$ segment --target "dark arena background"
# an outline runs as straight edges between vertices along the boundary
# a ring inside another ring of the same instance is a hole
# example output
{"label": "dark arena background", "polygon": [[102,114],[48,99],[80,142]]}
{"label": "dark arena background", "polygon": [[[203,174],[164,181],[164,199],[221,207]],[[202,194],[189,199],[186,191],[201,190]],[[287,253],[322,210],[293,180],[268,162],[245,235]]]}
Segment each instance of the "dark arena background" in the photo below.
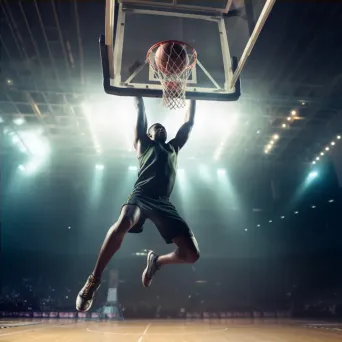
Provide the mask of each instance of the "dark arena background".
{"label": "dark arena background", "polygon": [[[0,0],[0,16],[0,83],[1,258],[0,327],[0,341],[34,342],[105,341],[132,342],[229,342],[336,342],[342,338],[342,202],[342,50],[339,42],[342,35],[342,5],[340,1],[227,1],[197,1],[198,9],[186,1],[147,2],[141,6],[166,11],[173,5],[187,13],[214,13],[226,23],[230,53],[238,62],[248,57],[236,86],[237,101],[206,101],[199,91],[195,124],[189,141],[179,155],[176,185],[171,200],[196,234],[202,257],[194,264],[161,268],[149,289],[141,287],[141,276],[149,249],[161,253],[173,251],[172,245],[166,245],[152,224],[147,222],[141,235],[129,234],[106,270],[92,308],[88,313],[76,312],[75,298],[92,270],[103,240],[133,188],[139,165],[133,146],[133,134],[136,117],[133,95],[140,92],[121,84],[130,96],[111,96],[105,93],[108,59],[100,59],[99,34],[116,35],[108,20],[114,0],[84,1]],[[198,47],[198,57],[213,75],[226,75],[215,59],[220,53],[209,31],[196,36],[198,26],[183,25],[180,17],[173,25],[140,20],[124,37],[128,41],[123,53],[122,68],[131,72],[144,62],[138,53],[146,54],[151,45],[147,32],[167,31],[166,39],[175,39],[172,34],[190,37],[188,43]],[[148,97],[144,99],[149,123],[162,122],[172,139],[182,123],[185,109],[171,111],[163,107],[160,99]],[[250,52],[243,54],[248,41],[258,29],[262,9],[272,3],[273,7]],[[146,39],[134,38],[135,32]]]}

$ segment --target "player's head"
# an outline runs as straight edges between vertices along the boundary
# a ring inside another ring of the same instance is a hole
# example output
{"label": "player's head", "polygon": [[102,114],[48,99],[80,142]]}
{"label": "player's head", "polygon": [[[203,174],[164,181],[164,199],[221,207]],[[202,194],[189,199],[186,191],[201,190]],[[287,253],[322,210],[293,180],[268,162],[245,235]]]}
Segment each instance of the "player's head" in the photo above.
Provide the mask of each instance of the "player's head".
{"label": "player's head", "polygon": [[148,130],[148,134],[149,138],[155,141],[165,142],[167,138],[167,133],[165,127],[160,124],[161,123],[155,123],[157,124],[153,124]]}

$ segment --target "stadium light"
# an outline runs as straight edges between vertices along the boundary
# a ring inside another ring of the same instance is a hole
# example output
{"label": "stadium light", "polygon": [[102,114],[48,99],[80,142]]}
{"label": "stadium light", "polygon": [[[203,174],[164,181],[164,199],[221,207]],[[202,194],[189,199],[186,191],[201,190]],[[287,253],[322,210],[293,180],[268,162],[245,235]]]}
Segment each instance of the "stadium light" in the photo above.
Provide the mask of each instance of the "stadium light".
{"label": "stadium light", "polygon": [[217,174],[222,175],[226,173],[226,170],[221,168],[217,170]]}
{"label": "stadium light", "polygon": [[96,164],[95,166],[96,170],[103,170],[104,169],[104,165],[102,164]]}
{"label": "stadium light", "polygon": [[24,124],[25,121],[24,118],[20,117],[18,118],[13,119],[13,123],[16,125],[20,126],[20,125]]}
{"label": "stadium light", "polygon": [[318,172],[317,171],[313,171],[309,173],[308,177],[309,179],[313,179],[317,177],[318,176]]}

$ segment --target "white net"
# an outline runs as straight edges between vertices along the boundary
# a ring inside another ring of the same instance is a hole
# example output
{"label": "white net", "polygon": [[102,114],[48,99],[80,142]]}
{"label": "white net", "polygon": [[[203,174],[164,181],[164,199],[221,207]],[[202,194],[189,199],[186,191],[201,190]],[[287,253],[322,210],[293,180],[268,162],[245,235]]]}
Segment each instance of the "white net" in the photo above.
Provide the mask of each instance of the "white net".
{"label": "white net", "polygon": [[186,91],[187,81],[190,75],[191,71],[195,64],[197,59],[197,55],[195,49],[184,43],[178,42],[163,42],[165,43],[158,44],[151,48],[148,54],[148,61],[154,71],[156,79],[157,77],[161,83],[163,90],[163,104],[170,109],[175,109],[184,107],[186,104]]}

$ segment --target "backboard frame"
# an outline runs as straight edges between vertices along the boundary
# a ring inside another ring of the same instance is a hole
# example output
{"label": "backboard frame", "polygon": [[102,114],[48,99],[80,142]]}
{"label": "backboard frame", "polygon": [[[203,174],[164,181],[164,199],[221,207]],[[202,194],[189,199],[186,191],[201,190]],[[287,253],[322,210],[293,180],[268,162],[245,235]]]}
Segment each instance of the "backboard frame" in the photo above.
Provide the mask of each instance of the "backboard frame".
{"label": "backboard frame", "polygon": [[[122,3],[118,3],[114,0],[106,0],[106,32],[105,36],[100,36],[100,47],[103,75],[103,83],[105,92],[112,95],[125,96],[133,96],[154,97],[161,98],[163,94],[162,88],[160,84],[144,84],[132,82],[134,75],[125,80],[121,80],[121,73],[122,57],[126,12],[140,14],[172,16],[217,22],[218,26],[218,33],[220,37],[224,71],[226,80],[224,88],[218,86],[216,82],[206,70],[200,61],[200,56],[197,64],[207,76],[214,86],[213,88],[201,88],[195,86],[196,74],[193,75],[187,87],[186,96],[187,99],[220,101],[236,101],[240,96],[240,80],[239,78],[233,86],[230,82],[238,65],[236,57],[231,58],[228,43],[224,18],[221,11],[216,11],[216,13],[192,13],[169,10],[165,11],[158,3],[158,9],[149,9],[131,6],[134,1],[127,0],[123,1],[131,4],[127,10]],[[139,72],[144,66],[149,67],[147,62],[132,73],[133,74]],[[227,1],[230,7],[231,0]],[[149,47],[145,47],[147,52]]]}
{"label": "backboard frame", "polygon": [[[211,7],[203,7],[195,5],[187,5],[181,4],[180,5],[179,0],[171,0],[173,1],[168,3],[164,2],[158,2],[158,8],[163,9],[161,8],[168,9],[174,9],[176,8],[180,10],[188,10],[197,12],[210,13],[215,15],[220,14],[227,14],[232,6],[233,0],[227,0],[226,6],[223,9]],[[143,1],[142,5],[145,7],[147,6],[151,7],[155,7],[156,6],[156,2],[150,1]],[[119,0],[120,3],[127,4],[136,4],[138,0]]]}

